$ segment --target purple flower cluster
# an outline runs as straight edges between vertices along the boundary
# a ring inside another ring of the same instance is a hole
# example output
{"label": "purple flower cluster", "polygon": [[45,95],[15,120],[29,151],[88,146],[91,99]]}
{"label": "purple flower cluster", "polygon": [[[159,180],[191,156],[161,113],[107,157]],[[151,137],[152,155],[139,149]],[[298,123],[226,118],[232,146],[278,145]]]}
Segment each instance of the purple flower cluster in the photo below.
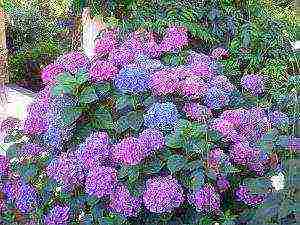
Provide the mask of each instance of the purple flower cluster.
{"label": "purple flower cluster", "polygon": [[20,151],[20,156],[27,157],[33,157],[38,156],[44,151],[46,150],[41,146],[37,144],[31,143],[25,143],[22,147]]}
{"label": "purple flower cluster", "polygon": [[118,31],[115,29],[111,30],[109,30],[104,32],[102,37],[95,40],[95,47],[94,52],[98,55],[104,55],[108,54],[112,51],[117,48],[118,40],[117,41]]}
{"label": "purple flower cluster", "polygon": [[134,60],[135,54],[131,52],[130,51],[130,50],[124,47],[120,47],[111,51],[109,55],[109,61],[111,61],[114,65],[119,66],[124,66],[133,62]]}
{"label": "purple flower cluster", "polygon": [[208,90],[208,86],[204,80],[200,77],[198,76],[192,75],[181,81],[180,80],[179,87],[180,93],[185,96],[187,96],[193,99],[196,99],[205,96]]}
{"label": "purple flower cluster", "polygon": [[89,80],[93,82],[97,82],[108,81],[112,80],[118,73],[118,68],[115,66],[110,62],[103,60],[97,60],[97,61],[93,63],[89,71]]}
{"label": "purple flower cluster", "polygon": [[171,212],[175,208],[179,207],[183,203],[184,199],[183,189],[182,188],[176,179],[171,176],[165,177],[157,177],[146,180],[146,187],[145,191],[143,195],[143,201],[146,208],[151,212],[158,213]]}
{"label": "purple flower cluster", "polygon": [[144,158],[145,157],[142,146],[140,144],[139,139],[132,137],[127,137],[120,142],[115,145],[112,150],[112,155],[113,159],[117,162],[119,162],[125,165],[136,165],[140,163]]}
{"label": "purple flower cluster", "polygon": [[69,216],[70,214],[70,210],[69,206],[63,206],[55,205],[51,210],[44,218],[44,224],[47,225],[67,225],[68,223]]}
{"label": "purple flower cluster", "polygon": [[261,152],[259,149],[255,148],[249,146],[249,143],[245,142],[238,142],[233,145],[230,150],[230,157],[233,161],[235,163],[241,165],[247,166],[251,171],[255,172],[259,175],[261,175],[264,173],[266,161],[261,159]]}
{"label": "purple flower cluster", "polygon": [[154,104],[149,108],[144,116],[144,125],[149,128],[156,128],[164,130],[170,129],[176,125],[179,117],[177,108],[176,107],[174,103],[170,102],[165,102],[167,103],[156,103]]}
{"label": "purple flower cluster", "polygon": [[219,190],[220,191],[222,192],[228,190],[230,187],[230,182],[226,178],[221,176],[220,178],[219,176],[216,182],[216,184]]}
{"label": "purple flower cluster", "polygon": [[190,196],[189,197],[189,201],[195,205],[197,209],[198,210],[202,212],[212,213],[216,213],[216,214],[220,212],[220,206],[221,202],[219,194],[217,192],[213,186],[206,184],[200,190],[196,191],[197,192]]}
{"label": "purple flower cluster", "polygon": [[82,166],[75,156],[73,154],[62,152],[59,157],[55,159],[47,166],[46,171],[47,175],[61,184],[65,190],[69,190],[73,188],[73,187],[82,183],[84,177],[84,173],[82,167]]}
{"label": "purple flower cluster", "polygon": [[117,185],[110,197],[110,200],[109,207],[112,212],[118,213],[124,216],[124,217],[128,217],[137,216],[137,215],[141,208],[141,204],[142,202],[140,198],[132,196],[126,186],[121,184],[122,185]]}
{"label": "purple flower cluster", "polygon": [[204,101],[208,108],[215,110],[217,109],[221,109],[228,105],[229,103],[229,94],[226,92],[220,89],[215,87],[212,87],[208,89],[207,93],[204,98]]}
{"label": "purple flower cluster", "polygon": [[191,102],[189,103],[185,103],[185,104],[182,110],[186,113],[186,114],[189,119],[198,121],[202,123],[206,123],[212,116],[212,113],[210,109],[205,106],[198,104],[200,103]]}
{"label": "purple flower cluster", "polygon": [[163,133],[159,130],[150,128],[145,130],[139,135],[139,140],[138,138],[139,143],[142,147],[144,155],[147,156],[160,149],[164,147],[165,145],[165,139]]}
{"label": "purple flower cluster", "polygon": [[42,70],[41,75],[41,77],[43,81],[43,83],[48,85],[52,85],[56,83],[56,78],[60,75],[65,72],[64,67],[61,65],[54,63],[48,65]]}
{"label": "purple flower cluster", "polygon": [[87,71],[89,69],[90,65],[88,57],[83,54],[84,53],[74,51],[65,54],[59,57],[56,62],[58,64],[64,68],[64,70],[72,74],[75,74],[80,71],[78,70],[83,70]]}
{"label": "purple flower cluster", "polygon": [[95,196],[99,198],[106,196],[108,196],[112,194],[114,187],[117,183],[117,170],[113,168],[109,167],[99,166],[91,169],[86,177],[85,188],[86,193],[92,196]]}
{"label": "purple flower cluster", "polygon": [[10,130],[17,129],[20,125],[20,120],[16,118],[10,117],[8,117],[2,121],[0,121],[0,132],[4,131],[7,132],[12,131]]}
{"label": "purple flower cluster", "polygon": [[187,45],[189,41],[188,38],[187,30],[185,27],[181,27],[174,26],[167,28],[166,32],[165,36],[164,36],[162,41],[159,46],[160,46],[161,51],[166,52],[171,52],[175,50],[177,50]]}
{"label": "purple flower cluster", "polygon": [[114,83],[117,88],[124,93],[140,93],[145,91],[148,89],[149,83],[150,78],[148,73],[144,70],[135,66],[127,66],[120,70],[119,74],[114,78]]}
{"label": "purple flower cluster", "polygon": [[242,77],[241,82],[242,87],[243,87],[253,95],[258,96],[256,95],[261,95],[264,91],[265,87],[264,86],[264,78],[260,75],[254,74],[250,74]]}
{"label": "purple flower cluster", "polygon": [[7,156],[0,155],[0,176],[3,175],[7,175],[10,169],[10,163],[9,158],[5,157]]}
{"label": "purple flower cluster", "polygon": [[86,138],[85,142],[81,146],[77,154],[79,159],[82,163],[85,169],[88,169],[101,164],[105,163],[111,156],[111,150],[110,139],[107,133],[105,132],[95,132],[97,133],[93,133],[88,137]]}
{"label": "purple flower cluster", "polygon": [[210,81],[210,85],[211,87],[215,87],[220,89],[225,92],[230,93],[236,89],[234,85],[230,83],[230,82],[227,77],[222,75],[220,75],[213,77]]}
{"label": "purple flower cluster", "polygon": [[235,192],[237,200],[240,201],[241,201],[250,206],[254,207],[258,205],[263,203],[265,199],[265,195],[263,194],[251,194],[249,188],[246,186],[241,185]]}

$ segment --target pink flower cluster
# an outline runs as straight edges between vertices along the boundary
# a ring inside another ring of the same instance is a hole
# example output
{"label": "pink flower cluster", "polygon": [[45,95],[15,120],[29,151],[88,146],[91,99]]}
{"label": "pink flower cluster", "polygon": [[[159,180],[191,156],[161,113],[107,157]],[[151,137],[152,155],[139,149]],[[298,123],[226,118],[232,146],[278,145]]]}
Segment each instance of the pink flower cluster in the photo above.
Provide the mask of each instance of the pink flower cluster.
{"label": "pink flower cluster", "polygon": [[89,71],[89,80],[93,82],[97,82],[108,81],[112,80],[118,73],[119,70],[118,69],[114,64],[108,61],[102,60],[97,60],[97,61],[93,63]]}
{"label": "pink flower cluster", "polygon": [[112,51],[117,48],[118,40],[118,30],[114,29],[111,30],[107,31],[106,31],[101,38],[97,38],[95,41],[95,47],[94,52],[98,55],[104,55],[108,54]]}
{"label": "pink flower cluster", "polygon": [[55,84],[56,82],[56,77],[57,77],[63,73],[65,72],[64,67],[62,65],[54,63],[48,65],[42,70],[41,77],[42,79],[44,84]]}

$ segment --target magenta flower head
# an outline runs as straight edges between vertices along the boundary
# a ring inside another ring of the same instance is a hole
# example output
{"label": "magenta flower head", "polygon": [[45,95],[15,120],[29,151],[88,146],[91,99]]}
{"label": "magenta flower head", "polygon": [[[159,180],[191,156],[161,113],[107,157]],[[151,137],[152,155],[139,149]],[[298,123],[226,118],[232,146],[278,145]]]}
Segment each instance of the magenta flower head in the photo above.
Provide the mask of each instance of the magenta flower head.
{"label": "magenta flower head", "polygon": [[230,185],[230,183],[226,178],[221,176],[222,177],[218,177],[216,184],[219,190],[219,191],[223,192],[229,189]]}
{"label": "magenta flower head", "polygon": [[223,137],[231,136],[233,135],[237,135],[237,131],[235,129],[234,125],[226,120],[218,118],[216,119],[214,119],[210,125],[211,128],[217,131],[222,134]]}
{"label": "magenta flower head", "polygon": [[229,56],[229,52],[228,50],[221,47],[218,47],[214,49],[211,54],[211,57],[217,60],[222,59],[227,59]]}
{"label": "magenta flower head", "polygon": [[112,150],[112,156],[115,161],[123,164],[124,165],[136,165],[140,163],[144,158],[145,156],[141,145],[140,144],[138,139],[133,137],[129,137],[122,140],[122,141],[117,144],[116,144]]}
{"label": "magenta flower head", "polygon": [[266,197],[264,194],[251,194],[250,189],[246,186],[242,185],[236,190],[235,194],[238,201],[241,201],[250,206],[254,207],[258,205],[263,203],[265,201]]}
{"label": "magenta flower head", "polygon": [[160,47],[163,52],[168,52],[176,50],[188,45],[189,40],[188,39],[187,29],[184,27],[174,26],[170,26],[172,27],[167,28],[165,36],[163,38],[162,42],[160,43]]}
{"label": "magenta flower head", "polygon": [[0,176],[3,175],[7,175],[10,169],[10,162],[9,158],[5,157],[7,156],[1,155],[0,156]]}
{"label": "magenta flower head", "polygon": [[205,184],[201,189],[197,191],[189,197],[189,202],[195,205],[198,211],[203,212],[210,213],[214,213],[218,214],[220,211],[220,204],[221,202],[219,194],[216,191],[214,187],[208,184]]}
{"label": "magenta flower head", "polygon": [[225,120],[233,124],[236,128],[240,126],[244,120],[244,118],[246,114],[247,110],[243,109],[235,109],[233,110],[226,110],[221,114],[220,118]]}
{"label": "magenta flower head", "polygon": [[210,81],[210,86],[216,87],[228,93],[229,93],[235,90],[236,89],[234,85],[230,83],[230,82],[227,77],[222,75],[220,75],[213,77]]}
{"label": "magenta flower head", "polygon": [[46,85],[44,89],[37,93],[37,97],[36,97],[39,102],[47,106],[49,105],[51,96],[52,96],[51,91],[53,87],[52,85]]}
{"label": "magenta flower head", "polygon": [[93,63],[89,71],[89,80],[93,82],[97,82],[108,81],[112,80],[118,73],[119,69],[110,62],[103,60],[97,60],[97,61]]}
{"label": "magenta flower head", "polygon": [[148,128],[141,133],[139,137],[139,142],[142,147],[145,156],[147,156],[156,151],[164,147],[165,145],[165,139],[163,134],[160,130],[156,129]]}
{"label": "magenta flower head", "polygon": [[150,80],[150,85],[152,90],[154,94],[159,96],[164,95],[171,94],[178,90],[179,84],[179,79],[177,74],[173,72],[175,71],[174,70],[170,68],[166,68],[168,69],[163,69],[152,74],[151,73]]}
{"label": "magenta flower head", "polygon": [[264,91],[265,90],[264,81],[264,77],[260,75],[254,74],[250,74],[242,77],[241,82],[242,87],[246,89],[248,91],[253,95],[258,96],[256,95],[261,95]]}
{"label": "magenta flower head", "polygon": [[215,171],[218,171],[221,164],[221,162],[222,158],[226,155],[225,154],[220,148],[215,148],[213,149],[209,152],[207,160],[209,167]]}
{"label": "magenta flower head", "polygon": [[84,168],[88,169],[99,164],[102,164],[106,162],[108,158],[110,158],[111,154],[111,150],[110,139],[107,133],[105,132],[95,132],[97,133],[93,133],[88,137],[87,137],[84,143],[80,147],[79,152],[78,150],[78,155],[83,164]]}
{"label": "magenta flower head", "polygon": [[179,82],[179,91],[182,95],[195,99],[205,96],[205,95],[208,90],[208,85],[198,76],[190,76],[185,79]]}
{"label": "magenta flower head", "polygon": [[137,216],[139,211],[140,211],[141,207],[142,200],[140,198],[132,196],[129,191],[127,187],[124,185],[120,184],[116,186],[116,187],[110,196],[110,202],[109,207],[111,212],[118,213],[125,217],[133,217]]}
{"label": "magenta flower head", "polygon": [[41,146],[37,144],[31,143],[25,143],[22,147],[20,153],[21,156],[26,157],[31,157],[38,156],[44,151],[46,150]]}
{"label": "magenta flower head", "polygon": [[95,54],[100,55],[105,55],[117,48],[118,40],[118,30],[114,29],[113,29],[103,33],[102,37],[95,40],[95,48],[94,50]]}
{"label": "magenta flower head", "polygon": [[124,66],[129,64],[133,62],[135,58],[135,54],[131,52],[130,51],[130,50],[124,47],[119,47],[121,48],[114,49],[114,50],[110,52],[109,57],[109,61],[111,61],[114,65],[119,66]]}
{"label": "magenta flower head", "polygon": [[90,65],[88,57],[82,53],[80,52],[75,51],[64,54],[57,59],[56,63],[60,65],[68,72],[72,74],[75,74],[81,70],[81,69],[86,71],[89,69]]}
{"label": "magenta flower head", "polygon": [[183,203],[184,199],[183,189],[182,188],[176,179],[171,176],[164,177],[157,177],[146,180],[146,189],[143,195],[143,201],[145,206],[150,212],[159,213],[171,212],[174,209],[178,207]]}
{"label": "magenta flower head", "polygon": [[212,118],[212,114],[211,110],[207,107],[199,104],[199,103],[192,102],[190,103],[185,103],[183,110],[186,114],[186,115],[189,119],[205,123],[211,118]]}
{"label": "magenta flower head", "polygon": [[248,142],[243,143],[239,142],[241,143],[235,143],[230,150],[230,157],[233,161],[234,163],[247,166],[249,163],[251,161],[259,155],[259,152],[255,149],[250,147]]}
{"label": "magenta flower head", "polygon": [[68,191],[77,185],[81,184],[84,178],[84,173],[80,163],[74,155],[70,153],[70,154],[63,152],[59,157],[55,159],[47,166],[46,171],[47,175],[62,185],[64,189]]}
{"label": "magenta flower head", "polygon": [[86,193],[92,196],[95,196],[99,198],[106,196],[108,196],[112,194],[114,187],[117,183],[117,170],[113,168],[109,167],[100,166],[98,167],[92,168],[86,178],[85,187],[85,189]]}
{"label": "magenta flower head", "polygon": [[63,206],[55,205],[51,210],[44,218],[44,224],[47,225],[67,225],[68,223],[69,216],[70,214],[70,210],[69,206]]}
{"label": "magenta flower head", "polygon": [[45,105],[38,102],[34,102],[27,107],[27,110],[28,114],[24,121],[23,129],[24,133],[31,135],[34,134],[41,134],[47,131],[48,130],[47,113],[48,108]]}
{"label": "magenta flower head", "polygon": [[55,84],[56,82],[56,78],[60,75],[65,72],[64,67],[62,65],[54,63],[47,65],[42,71],[41,73],[41,77],[43,81],[43,83],[48,85]]}

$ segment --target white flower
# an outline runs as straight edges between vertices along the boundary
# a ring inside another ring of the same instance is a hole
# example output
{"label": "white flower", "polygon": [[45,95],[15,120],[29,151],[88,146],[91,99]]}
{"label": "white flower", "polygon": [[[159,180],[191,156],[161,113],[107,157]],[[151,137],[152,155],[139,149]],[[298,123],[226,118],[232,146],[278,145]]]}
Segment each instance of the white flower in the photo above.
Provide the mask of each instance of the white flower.
{"label": "white flower", "polygon": [[278,191],[284,188],[284,175],[283,173],[279,173],[279,174],[274,176],[270,178],[272,182],[272,186],[274,187],[276,191]]}

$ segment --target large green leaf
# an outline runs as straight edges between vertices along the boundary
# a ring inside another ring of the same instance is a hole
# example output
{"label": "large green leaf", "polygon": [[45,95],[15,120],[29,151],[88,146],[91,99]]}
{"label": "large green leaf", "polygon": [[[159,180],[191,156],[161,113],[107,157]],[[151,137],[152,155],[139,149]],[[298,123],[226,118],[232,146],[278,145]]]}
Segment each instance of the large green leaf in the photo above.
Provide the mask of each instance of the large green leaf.
{"label": "large green leaf", "polygon": [[173,134],[169,134],[167,135],[166,135],[165,139],[166,143],[166,147],[167,146],[171,148],[181,148],[182,146],[181,140],[176,137],[177,136]]}
{"label": "large green leaf", "polygon": [[270,179],[265,178],[261,177],[262,178],[249,178],[244,180],[244,184],[250,189],[251,193],[256,194],[263,193],[267,193],[270,188],[272,188],[272,183]]}
{"label": "large green leaf", "polygon": [[64,126],[68,126],[72,124],[80,117],[82,113],[82,109],[77,107],[73,107],[75,108],[65,108],[63,113],[62,116],[62,121]]}
{"label": "large green leaf", "polygon": [[189,186],[191,190],[196,191],[200,189],[203,185],[205,181],[205,177],[204,172],[202,168],[199,168],[197,169],[191,173],[190,177],[190,181]]}
{"label": "large green leaf", "polygon": [[111,114],[107,109],[103,108],[100,108],[95,111],[95,115],[98,123],[99,123],[99,127],[101,127],[105,129],[113,129],[114,124],[113,123],[112,115]]}
{"label": "large green leaf", "polygon": [[145,164],[144,163],[143,169],[143,173],[148,174],[152,174],[159,173],[159,172],[162,168],[163,167],[163,163],[157,158],[155,159]]}
{"label": "large green leaf", "polygon": [[117,110],[121,110],[126,107],[128,106],[132,106],[132,98],[130,96],[126,95],[121,95],[123,96],[119,96],[116,101],[116,108]]}
{"label": "large green leaf", "polygon": [[115,129],[117,133],[121,133],[125,131],[129,128],[129,125],[127,116],[123,116],[119,118],[114,125]]}
{"label": "large green leaf", "polygon": [[188,162],[183,156],[179,155],[173,155],[169,157],[167,161],[167,166],[169,170],[173,173],[179,171],[184,168],[186,168]]}
{"label": "large green leaf", "polygon": [[91,103],[99,99],[98,98],[98,97],[95,90],[92,86],[89,86],[85,88],[82,92],[79,97],[80,102],[83,103],[87,103],[85,104]]}
{"label": "large green leaf", "polygon": [[128,123],[131,128],[138,131],[141,127],[143,124],[143,114],[140,112],[133,111],[129,113],[127,117],[128,119]]}
{"label": "large green leaf", "polygon": [[81,84],[85,83],[88,79],[88,73],[86,71],[82,70],[80,70],[80,71],[76,73],[75,78],[76,83]]}

